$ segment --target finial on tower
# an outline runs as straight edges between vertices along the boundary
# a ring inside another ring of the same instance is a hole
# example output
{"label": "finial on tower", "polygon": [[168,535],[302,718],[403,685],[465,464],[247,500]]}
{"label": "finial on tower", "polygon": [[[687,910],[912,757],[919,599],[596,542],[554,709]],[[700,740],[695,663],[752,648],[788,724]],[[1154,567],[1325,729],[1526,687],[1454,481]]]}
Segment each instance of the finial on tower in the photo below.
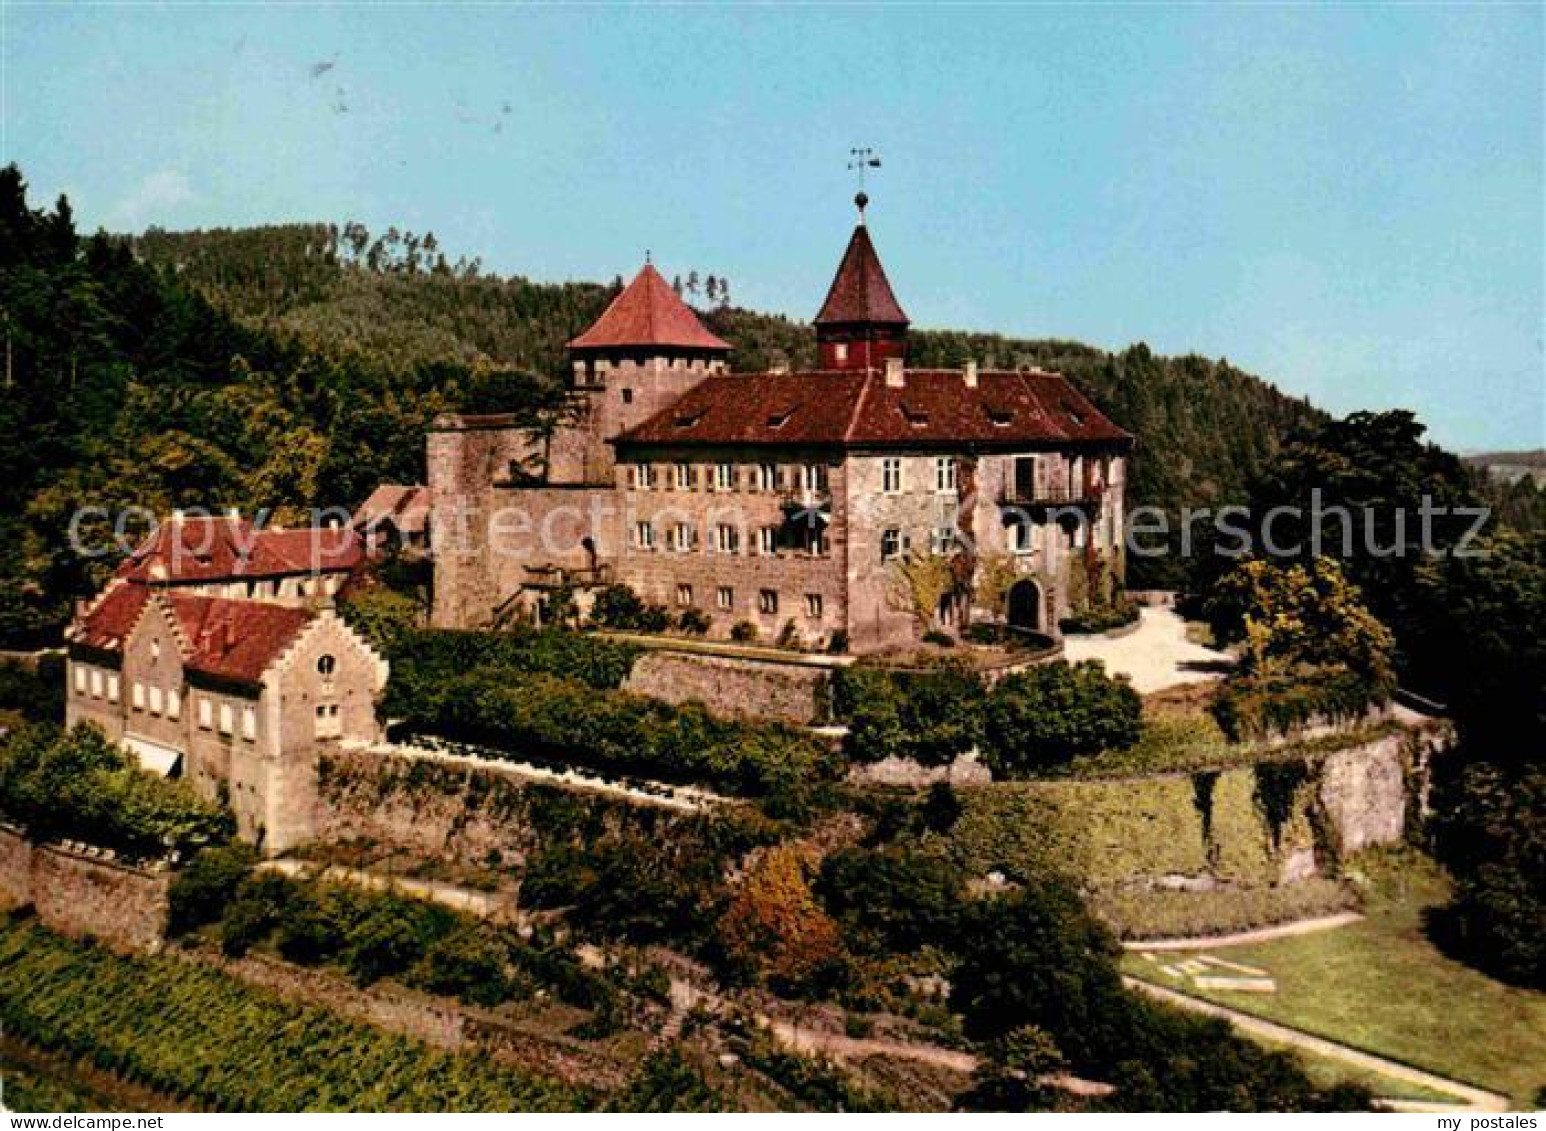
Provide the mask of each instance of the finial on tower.
{"label": "finial on tower", "polygon": [[868,147],[851,147],[848,168],[857,172],[859,190],[855,196],[854,201],[859,213],[859,222],[862,226],[865,222],[865,211],[870,199],[864,190],[865,172],[867,168],[881,168],[881,158]]}

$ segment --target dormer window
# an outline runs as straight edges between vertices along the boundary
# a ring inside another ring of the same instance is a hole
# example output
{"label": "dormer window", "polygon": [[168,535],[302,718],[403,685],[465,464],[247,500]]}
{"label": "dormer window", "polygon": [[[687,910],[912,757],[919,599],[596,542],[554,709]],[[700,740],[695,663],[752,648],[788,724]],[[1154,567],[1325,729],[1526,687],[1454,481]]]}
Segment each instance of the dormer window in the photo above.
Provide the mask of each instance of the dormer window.
{"label": "dormer window", "polygon": [[795,407],[790,407],[770,414],[767,419],[767,427],[771,430],[776,430],[782,428],[794,413]]}
{"label": "dormer window", "polygon": [[701,419],[704,414],[704,410],[700,409],[695,411],[685,411],[677,415],[674,420],[675,427],[679,429],[686,429],[694,427]]}
{"label": "dormer window", "polygon": [[1001,406],[985,405],[984,409],[992,425],[996,427],[1006,427],[1012,423],[1014,415],[1012,410]]}
{"label": "dormer window", "polygon": [[925,411],[913,407],[904,402],[899,407],[908,424],[913,427],[918,428],[927,426],[929,422],[929,414]]}
{"label": "dormer window", "polygon": [[1071,404],[1065,401],[1062,406],[1066,414],[1072,423],[1076,426],[1082,426],[1085,419],[1083,415]]}

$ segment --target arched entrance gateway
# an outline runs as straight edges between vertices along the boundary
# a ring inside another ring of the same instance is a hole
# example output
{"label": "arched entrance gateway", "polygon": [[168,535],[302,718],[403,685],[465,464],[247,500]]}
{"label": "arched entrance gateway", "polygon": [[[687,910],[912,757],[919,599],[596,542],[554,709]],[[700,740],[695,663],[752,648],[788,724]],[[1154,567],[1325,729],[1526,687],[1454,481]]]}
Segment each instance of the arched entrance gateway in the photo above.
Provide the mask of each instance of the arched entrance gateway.
{"label": "arched entrance gateway", "polygon": [[1006,601],[1006,610],[1007,620],[1010,626],[1034,631],[1041,631],[1041,594],[1039,586],[1033,581],[1028,579],[1021,579],[1013,584],[1008,591]]}

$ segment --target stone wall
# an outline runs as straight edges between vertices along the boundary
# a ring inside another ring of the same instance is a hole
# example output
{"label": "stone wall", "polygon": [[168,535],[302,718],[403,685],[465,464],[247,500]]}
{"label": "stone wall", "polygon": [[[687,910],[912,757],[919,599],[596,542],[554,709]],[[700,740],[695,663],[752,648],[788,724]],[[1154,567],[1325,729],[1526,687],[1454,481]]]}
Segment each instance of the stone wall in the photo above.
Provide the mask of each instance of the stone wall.
{"label": "stone wall", "polygon": [[623,689],[677,704],[695,700],[704,703],[713,713],[805,725],[826,722],[830,714],[830,671],[813,665],[659,649],[648,651],[638,657]]}
{"label": "stone wall", "polygon": [[1370,846],[1397,842],[1403,837],[1409,805],[1408,788],[1414,766],[1408,736],[1399,733],[1373,743],[1333,753],[1322,762],[1318,800],[1329,819],[1327,828],[1334,838],[1336,851],[1344,857]]}
{"label": "stone wall", "polygon": [[43,925],[75,938],[90,936],[118,951],[154,951],[161,945],[167,919],[170,872],[135,868],[60,846],[31,844],[20,831],[0,826],[0,897],[11,906],[32,905]]}

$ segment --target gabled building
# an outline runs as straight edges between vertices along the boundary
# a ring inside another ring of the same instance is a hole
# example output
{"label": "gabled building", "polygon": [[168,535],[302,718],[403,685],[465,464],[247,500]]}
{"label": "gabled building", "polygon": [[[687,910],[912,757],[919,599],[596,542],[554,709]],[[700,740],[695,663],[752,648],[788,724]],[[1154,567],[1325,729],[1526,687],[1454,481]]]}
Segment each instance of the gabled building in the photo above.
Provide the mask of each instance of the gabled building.
{"label": "gabled building", "polygon": [[1120,585],[1125,459],[1133,441],[1060,374],[1032,370],[910,369],[906,365],[909,321],[896,298],[865,223],[861,196],[860,217],[815,322],[819,370],[737,374],[726,367],[727,344],[708,332],[649,264],[592,327],[570,343],[575,422],[542,439],[526,435],[507,417],[442,417],[429,435],[431,521],[435,551],[435,621],[441,625],[484,626],[516,610],[538,610],[553,590],[625,582],[647,600],[712,617],[712,636],[749,624],[759,636],[862,651],[909,645],[929,631],[954,631],[977,619],[1051,633],[1070,610],[1107,597]]}
{"label": "gabled building", "polygon": [[187,778],[205,796],[226,798],[236,814],[242,835],[270,853],[281,852],[311,837],[314,822],[317,754],[341,743],[370,743],[379,737],[373,705],[387,678],[387,663],[330,609],[316,610],[264,601],[231,599],[117,579],[82,612],[68,632],[66,723],[91,722],[138,757],[146,768]]}

